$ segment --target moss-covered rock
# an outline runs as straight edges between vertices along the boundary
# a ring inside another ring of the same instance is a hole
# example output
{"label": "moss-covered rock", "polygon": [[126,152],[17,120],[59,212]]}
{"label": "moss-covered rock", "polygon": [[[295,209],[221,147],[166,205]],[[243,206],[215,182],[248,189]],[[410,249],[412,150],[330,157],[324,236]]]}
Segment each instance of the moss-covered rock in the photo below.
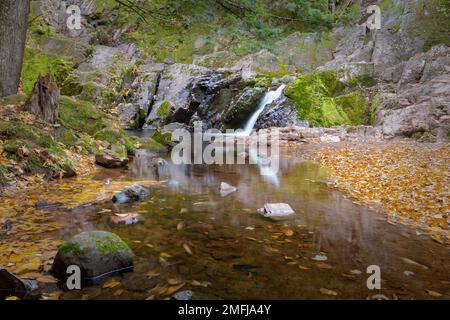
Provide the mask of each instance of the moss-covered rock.
{"label": "moss-covered rock", "polygon": [[157,111],[157,114],[159,118],[165,119],[169,117],[172,113],[172,108],[169,101],[163,101],[159,107]]}
{"label": "moss-covered rock", "polygon": [[97,132],[108,126],[107,115],[96,108],[92,103],[75,99],[70,97],[62,96],[60,100],[59,113],[60,121],[67,127],[76,131],[88,133],[89,135],[93,135]]}
{"label": "moss-covered rock", "polygon": [[75,65],[73,59],[67,57],[48,54],[44,53],[39,50],[30,48],[25,48],[24,59],[22,70],[21,80],[23,89],[26,94],[30,94],[38,77],[50,74],[57,80],[58,86],[63,87],[66,79],[74,69]]}
{"label": "moss-covered rock", "polygon": [[365,104],[365,100],[362,92],[356,91],[342,95],[350,88],[339,79],[339,72],[333,71],[325,71],[316,73],[304,74],[300,75],[285,88],[285,95],[293,101],[300,119],[309,121],[314,126],[320,126],[327,127],[337,125],[356,125],[364,123]]}
{"label": "moss-covered rock", "polygon": [[336,106],[342,110],[346,115],[351,125],[359,125],[364,123],[366,119],[364,118],[367,114],[366,103],[364,93],[361,91],[356,91],[346,95],[339,96],[335,98]]}
{"label": "moss-covered rock", "polygon": [[[170,132],[166,132],[162,133],[162,132],[157,131],[153,133],[148,137],[152,140],[148,140],[150,141],[154,141],[160,145],[167,147],[172,147],[176,144],[172,141],[172,133]],[[151,145],[153,143],[152,142],[149,144]]]}
{"label": "moss-covered rock", "polygon": [[69,240],[60,247],[57,254],[52,267],[52,271],[59,279],[66,279],[67,275],[66,271],[69,266],[74,265],[80,267],[82,280],[88,282],[95,282],[99,281],[106,276],[112,275],[115,273],[122,272],[133,269],[133,253],[127,244],[118,236],[112,233],[103,231],[82,232]]}
{"label": "moss-covered rock", "polygon": [[[135,148],[135,140],[126,134],[126,132],[122,129],[110,128],[106,128],[102,130],[97,132],[92,136],[96,139],[108,142],[110,150],[117,154],[121,156],[125,156],[128,154],[134,154]],[[120,145],[125,148],[119,147]]]}

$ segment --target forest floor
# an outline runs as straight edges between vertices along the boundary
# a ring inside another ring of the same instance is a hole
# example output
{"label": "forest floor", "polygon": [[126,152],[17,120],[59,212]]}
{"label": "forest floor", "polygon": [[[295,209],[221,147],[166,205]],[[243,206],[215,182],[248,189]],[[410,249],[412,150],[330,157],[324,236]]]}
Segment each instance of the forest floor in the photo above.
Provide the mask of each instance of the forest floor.
{"label": "forest floor", "polygon": [[402,141],[344,142],[333,145],[320,144],[312,147],[301,145],[297,147],[297,153],[303,157],[318,162],[322,166],[329,169],[330,176],[333,180],[333,186],[343,191],[358,203],[362,204],[386,214],[390,223],[394,224],[399,223],[409,225],[418,229],[417,233],[428,234],[437,242],[443,244],[450,244],[449,212],[450,178],[449,172],[450,164],[450,145],[443,143],[420,143],[410,140],[400,140]]}

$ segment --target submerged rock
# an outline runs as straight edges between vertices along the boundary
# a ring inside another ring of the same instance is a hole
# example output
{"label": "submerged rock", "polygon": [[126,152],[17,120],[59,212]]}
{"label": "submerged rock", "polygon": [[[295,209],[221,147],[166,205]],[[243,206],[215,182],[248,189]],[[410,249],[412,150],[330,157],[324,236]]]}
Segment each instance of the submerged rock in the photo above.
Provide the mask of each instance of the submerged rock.
{"label": "submerged rock", "polygon": [[104,153],[105,154],[96,155],[95,157],[96,163],[103,167],[108,168],[116,168],[125,167],[128,163],[128,158],[127,158],[116,156],[110,154]]}
{"label": "submerged rock", "polygon": [[116,214],[110,217],[110,222],[114,225],[128,225],[135,224],[139,222],[141,217],[139,214],[135,213],[128,213],[126,214]]}
{"label": "submerged rock", "polygon": [[172,296],[172,300],[192,300],[194,293],[190,290],[185,290],[177,293]]}
{"label": "submerged rock", "polygon": [[37,285],[36,281],[27,280],[23,280],[17,277],[10,273],[4,268],[0,267],[0,300],[2,300],[9,296],[15,296],[22,299],[26,297],[29,293],[37,289]]}
{"label": "submerged rock", "polygon": [[228,184],[224,182],[222,182],[220,186],[220,194],[223,198],[224,197],[232,193],[237,191],[237,188]]}
{"label": "submerged rock", "polygon": [[130,187],[119,193],[113,196],[112,201],[115,203],[124,204],[122,203],[127,203],[135,201],[141,201],[148,197],[150,194],[150,190],[138,184],[135,184]]}
{"label": "submerged rock", "polygon": [[60,247],[57,254],[52,267],[52,271],[57,278],[64,279],[68,277],[67,272],[67,268],[72,265],[80,267],[82,282],[87,283],[96,283],[106,277],[117,273],[129,271],[133,270],[133,253],[126,243],[119,237],[115,234],[103,231],[92,231],[78,234]]}

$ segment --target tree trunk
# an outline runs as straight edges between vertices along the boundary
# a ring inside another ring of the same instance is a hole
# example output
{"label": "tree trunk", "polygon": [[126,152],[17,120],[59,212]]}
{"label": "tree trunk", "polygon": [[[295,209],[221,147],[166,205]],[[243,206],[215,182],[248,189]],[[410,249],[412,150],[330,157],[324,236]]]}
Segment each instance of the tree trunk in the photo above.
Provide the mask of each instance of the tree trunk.
{"label": "tree trunk", "polygon": [[16,94],[19,86],[27,30],[29,9],[29,0],[0,0],[0,97]]}
{"label": "tree trunk", "polygon": [[52,76],[48,75],[49,76],[39,77],[34,87],[30,101],[27,106],[26,110],[33,114],[38,118],[42,119],[46,122],[51,123],[55,123],[58,117],[58,108],[59,104],[60,92],[55,80]]}

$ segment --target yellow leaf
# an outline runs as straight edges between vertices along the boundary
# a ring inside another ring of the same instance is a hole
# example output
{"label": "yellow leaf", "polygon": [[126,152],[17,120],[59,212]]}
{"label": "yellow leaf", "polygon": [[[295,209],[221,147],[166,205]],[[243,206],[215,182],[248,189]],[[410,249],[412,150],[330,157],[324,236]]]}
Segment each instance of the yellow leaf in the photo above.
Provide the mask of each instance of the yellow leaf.
{"label": "yellow leaf", "polygon": [[310,268],[303,265],[298,265],[298,268],[301,270],[309,270]]}
{"label": "yellow leaf", "polygon": [[438,298],[438,297],[442,297],[443,295],[440,293],[432,290],[428,290],[428,288],[426,291],[430,296]]}
{"label": "yellow leaf", "polygon": [[16,300],[20,300],[21,299],[16,296],[10,296],[4,299],[7,300],[12,301]]}
{"label": "yellow leaf", "polygon": [[121,282],[114,278],[113,278],[111,279],[110,279],[103,284],[103,287],[104,289],[109,288],[113,288],[119,285],[120,283]]}
{"label": "yellow leaf", "polygon": [[164,258],[168,258],[173,257],[171,255],[165,252],[161,252],[160,255],[160,257]]}

